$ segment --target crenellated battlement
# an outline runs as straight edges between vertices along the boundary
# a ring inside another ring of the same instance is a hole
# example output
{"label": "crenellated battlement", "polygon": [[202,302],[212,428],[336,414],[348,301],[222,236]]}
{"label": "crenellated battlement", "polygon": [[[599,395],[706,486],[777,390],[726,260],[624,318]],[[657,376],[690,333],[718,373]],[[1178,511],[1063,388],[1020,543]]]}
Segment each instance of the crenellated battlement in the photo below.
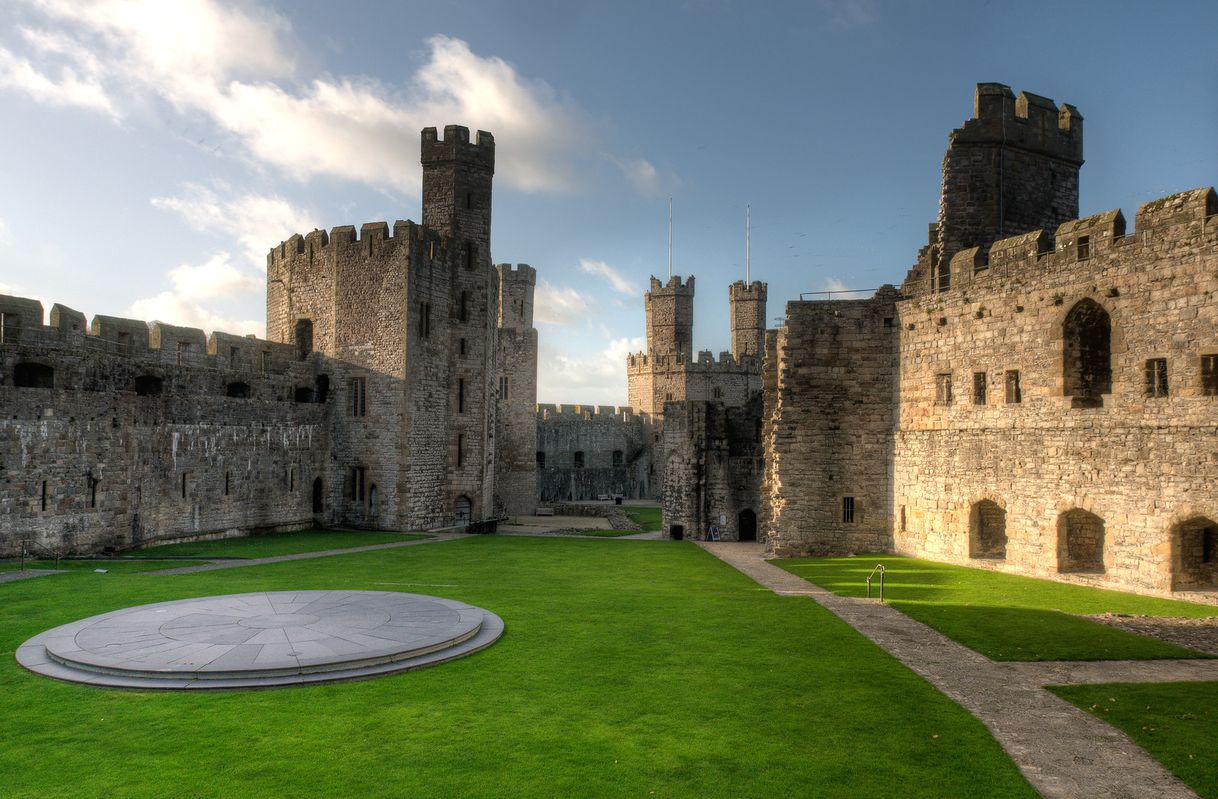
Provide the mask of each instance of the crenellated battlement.
{"label": "crenellated battlement", "polygon": [[421,137],[422,150],[421,163],[426,164],[454,161],[458,161],[479,166],[493,172],[495,160],[495,141],[491,133],[481,130],[477,131],[475,140],[471,142],[469,128],[458,125],[446,125],[443,139],[438,139],[436,127],[422,128]]}
{"label": "crenellated battlement", "polygon": [[336,226],[328,232],[318,229],[304,235],[294,234],[270,250],[267,259],[268,270],[293,262],[302,257],[308,260],[348,251],[358,247],[372,251],[378,244],[382,247],[394,247],[414,242],[435,244],[436,257],[444,258],[450,247],[450,238],[410,220],[398,220],[390,227],[386,221],[364,223],[358,229],[353,225]]}
{"label": "crenellated battlement", "polygon": [[535,405],[538,421],[590,421],[613,422],[631,422],[646,423],[650,422],[650,416],[645,413],[636,413],[631,406],[616,406],[569,404],[553,404],[545,403]]}
{"label": "crenellated battlement", "polygon": [[717,359],[711,351],[700,351],[695,361],[678,356],[643,352],[630,353],[627,358],[627,369],[629,374],[639,374],[659,370],[680,369],[693,374],[738,372],[743,373],[751,373],[760,369],[761,357],[747,355],[737,358],[729,351],[720,352]]}
{"label": "crenellated battlement", "polygon": [[1045,272],[1088,268],[1115,249],[1131,246],[1187,244],[1203,233],[1218,234],[1218,226],[1213,221],[1218,215],[1218,193],[1208,187],[1178,193],[1142,204],[1135,216],[1136,228],[1129,232],[1124,214],[1118,208],[1087,217],[1064,222],[1052,233],[1045,230],[1037,230],[995,241],[986,246],[968,248],[957,252],[950,261],[951,293],[965,291],[988,274],[1005,275],[1030,274],[1033,269]]}
{"label": "crenellated battlement", "polygon": [[755,300],[766,301],[768,285],[760,281],[754,281],[748,285],[743,281],[736,281],[729,286],[729,298],[733,300]]}
{"label": "crenellated battlement", "polygon": [[[202,329],[101,315],[95,315],[87,327],[82,313],[56,303],[52,308],[49,324],[43,325],[43,306],[36,300],[0,295],[0,314],[5,319],[0,346],[29,351],[38,350],[52,356],[109,354],[123,360],[166,366],[191,366],[217,369],[229,372],[248,372],[263,376],[272,371],[283,371],[298,357],[294,345],[216,331],[207,336]],[[30,352],[30,357],[37,359],[40,355]]]}
{"label": "crenellated battlement", "polygon": [[952,144],[1000,143],[1081,164],[1083,160],[1083,117],[1073,105],[1063,103],[1059,108],[1051,99],[1023,91],[1016,97],[1008,86],[998,83],[978,83],[975,90],[973,118],[951,133]]}
{"label": "crenellated battlement", "polygon": [[536,269],[527,264],[518,264],[514,266],[509,263],[495,264],[494,268],[501,280],[535,285],[536,281]]}
{"label": "crenellated battlement", "polygon": [[665,285],[659,279],[654,276],[650,276],[650,291],[646,293],[645,297],[649,298],[652,293],[693,294],[695,285],[695,277],[691,275],[684,279],[679,275],[672,275]]}

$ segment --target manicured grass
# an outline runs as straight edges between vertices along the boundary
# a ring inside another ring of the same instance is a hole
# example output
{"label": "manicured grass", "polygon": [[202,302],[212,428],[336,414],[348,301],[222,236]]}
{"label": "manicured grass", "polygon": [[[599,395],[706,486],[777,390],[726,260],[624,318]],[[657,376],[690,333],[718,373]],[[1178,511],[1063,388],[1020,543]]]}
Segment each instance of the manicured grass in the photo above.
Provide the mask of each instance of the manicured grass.
{"label": "manicured grass", "polygon": [[866,596],[865,579],[878,562],[886,566],[886,597],[890,604],[952,639],[995,660],[1095,660],[1205,657],[1194,651],[1103,625],[1077,616],[1107,612],[1153,615],[1199,617],[1218,615],[1218,608],[1057,582],[888,555],[845,558],[806,558],[779,560],[774,563],[818,585],[843,596]]}
{"label": "manicured grass", "polygon": [[631,519],[642,527],[644,531],[660,531],[662,528],[662,508],[654,507],[623,506],[623,510]]}
{"label": "manicured grass", "polygon": [[600,537],[618,537],[630,535],[636,535],[641,531],[630,529],[581,529],[570,531],[570,532],[578,535]]}
{"label": "manicured grass", "polygon": [[1218,738],[1218,683],[1119,684],[1055,687],[1050,690],[1081,708],[1116,726],[1205,799],[1218,799],[1218,759],[1214,755],[1214,743]]}
{"label": "manicured grass", "polygon": [[[482,536],[421,546],[180,576],[118,575],[94,582],[84,573],[0,586],[0,714],[6,731],[0,753],[0,784],[6,797],[617,796],[711,797],[952,796],[1034,797],[1034,793],[980,722],[808,598],[778,597],[690,544]],[[459,599],[496,611],[506,622],[505,636],[484,652],[433,668],[364,682],[244,693],[158,693],[91,689],[25,673],[12,659],[16,645],[48,627],[126,606],[185,597],[250,591],[328,588],[417,591]]]}
{"label": "manicured grass", "polygon": [[163,545],[140,550],[128,554],[133,556],[154,558],[165,556],[181,556],[207,558],[237,557],[244,558],[257,558],[414,540],[427,537],[427,535],[361,531],[315,530],[305,532],[277,534]]}

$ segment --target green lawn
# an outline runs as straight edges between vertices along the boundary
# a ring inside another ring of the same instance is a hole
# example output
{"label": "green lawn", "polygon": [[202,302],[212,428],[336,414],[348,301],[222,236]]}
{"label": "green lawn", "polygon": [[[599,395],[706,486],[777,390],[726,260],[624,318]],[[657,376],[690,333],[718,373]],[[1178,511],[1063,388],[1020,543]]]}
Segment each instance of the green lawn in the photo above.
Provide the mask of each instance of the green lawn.
{"label": "green lawn", "polygon": [[600,537],[618,537],[630,535],[637,535],[640,531],[631,529],[577,529],[569,532],[578,535]]}
{"label": "green lawn", "polygon": [[995,660],[1091,660],[1202,657],[1201,653],[1102,625],[1075,615],[1108,612],[1152,615],[1200,617],[1218,615],[1218,608],[1057,582],[888,555],[845,558],[805,558],[778,560],[774,563],[842,596],[866,596],[865,579],[877,563],[886,565],[886,597],[891,605],[956,641]]}
{"label": "green lawn", "polygon": [[[691,544],[482,536],[421,546],[180,576],[72,574],[0,586],[0,714],[6,731],[0,753],[0,783],[5,797],[616,796],[643,797],[866,796],[897,792],[904,797],[969,796],[982,786],[987,797],[1036,796],[982,725],[932,687],[809,599],[776,596]],[[419,591],[471,602],[499,613],[508,625],[504,637],[485,652],[430,669],[357,683],[240,693],[161,693],[102,690],[57,682],[22,671],[11,655],[20,642],[49,627],[121,607],[185,597],[253,591],[328,588]]]}
{"label": "green lawn", "polygon": [[237,557],[244,558],[257,558],[414,540],[427,537],[420,534],[408,534],[388,532],[315,530],[305,532],[277,534],[163,545],[140,550],[129,554],[140,557],[156,558],[165,556],[211,558]]}
{"label": "green lawn", "polygon": [[636,523],[640,525],[644,531],[662,531],[662,508],[642,506],[623,506],[622,510]]}
{"label": "green lawn", "polygon": [[1218,799],[1218,758],[1214,758],[1214,743],[1218,738],[1218,683],[1119,684],[1054,687],[1053,692],[1119,728],[1205,799]]}

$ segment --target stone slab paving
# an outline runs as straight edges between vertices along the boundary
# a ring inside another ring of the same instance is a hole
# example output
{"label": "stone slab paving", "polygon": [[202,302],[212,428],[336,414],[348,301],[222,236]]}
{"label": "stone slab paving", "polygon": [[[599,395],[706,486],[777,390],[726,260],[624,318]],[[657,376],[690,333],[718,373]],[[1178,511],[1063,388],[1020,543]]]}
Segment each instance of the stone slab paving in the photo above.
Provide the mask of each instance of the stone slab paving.
{"label": "stone slab paving", "polygon": [[54,574],[64,573],[66,570],[44,569],[25,569],[10,571],[0,572],[0,584]]}
{"label": "stone slab paving", "polygon": [[54,628],[28,640],[15,653],[19,664],[34,672],[64,680],[102,686],[156,689],[258,688],[362,678],[407,670],[469,654],[493,643],[504,629],[496,614],[454,600],[409,593],[378,591],[314,590],[254,593],[186,599],[122,609]]}
{"label": "stone slab paving", "polygon": [[1173,661],[1145,663],[997,663],[969,649],[895,609],[874,601],[837,596],[764,560],[763,544],[699,542],[701,547],[777,594],[809,597],[834,613],[974,715],[987,727],[1037,791],[1046,797],[1089,797],[1174,799],[1195,796],[1192,791],[1121,732],[1043,689],[1044,685],[1077,682],[1146,682],[1168,674],[1190,675],[1179,679],[1218,679],[1218,664],[1201,661]]}
{"label": "stone slab paving", "polygon": [[187,574],[308,559],[366,552],[442,542],[470,537],[472,534],[457,532],[431,534],[429,538],[345,548],[267,557],[236,560],[216,559],[209,563],[186,567],[178,567],[144,572],[140,574],[151,575],[170,575]]}

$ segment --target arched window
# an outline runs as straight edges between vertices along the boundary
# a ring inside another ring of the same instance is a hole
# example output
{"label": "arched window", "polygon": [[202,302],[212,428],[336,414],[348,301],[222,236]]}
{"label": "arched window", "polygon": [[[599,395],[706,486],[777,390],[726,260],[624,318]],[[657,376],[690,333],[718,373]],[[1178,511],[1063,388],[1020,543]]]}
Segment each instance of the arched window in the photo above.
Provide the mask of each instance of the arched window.
{"label": "arched window", "polygon": [[155,396],[163,394],[163,379],[157,376],[147,374],[139,376],[135,379],[135,391],[138,396]]}
{"label": "arched window", "polygon": [[44,364],[31,362],[21,362],[16,364],[14,371],[14,383],[15,387],[34,388],[54,388],[54,368]]}
{"label": "arched window", "polygon": [[1218,585],[1218,522],[1206,517],[1197,517],[1177,525],[1172,532],[1172,590],[1214,590]]}
{"label": "arched window", "polygon": [[296,352],[298,360],[305,360],[313,350],[313,324],[311,320],[307,319],[299,319],[295,325],[294,340],[296,347]]}
{"label": "arched window", "polygon": [[969,554],[970,558],[990,559],[1005,559],[1007,542],[1005,510],[991,500],[982,500],[972,506],[970,514],[970,527]]}
{"label": "arched window", "polygon": [[1111,320],[1106,310],[1096,302],[1088,298],[1077,302],[1067,316],[1063,328],[1063,359],[1064,395],[1072,397],[1072,407],[1100,407],[1103,403],[1102,395],[1111,393],[1112,374],[1111,369]]}
{"label": "arched window", "polygon": [[1075,508],[1059,516],[1058,531],[1058,571],[1062,573],[1101,573],[1105,572],[1104,557],[1105,524],[1102,518],[1085,510]]}
{"label": "arched window", "polygon": [[249,384],[238,381],[227,383],[226,390],[226,395],[231,398],[239,398],[248,399],[251,395],[251,390]]}

